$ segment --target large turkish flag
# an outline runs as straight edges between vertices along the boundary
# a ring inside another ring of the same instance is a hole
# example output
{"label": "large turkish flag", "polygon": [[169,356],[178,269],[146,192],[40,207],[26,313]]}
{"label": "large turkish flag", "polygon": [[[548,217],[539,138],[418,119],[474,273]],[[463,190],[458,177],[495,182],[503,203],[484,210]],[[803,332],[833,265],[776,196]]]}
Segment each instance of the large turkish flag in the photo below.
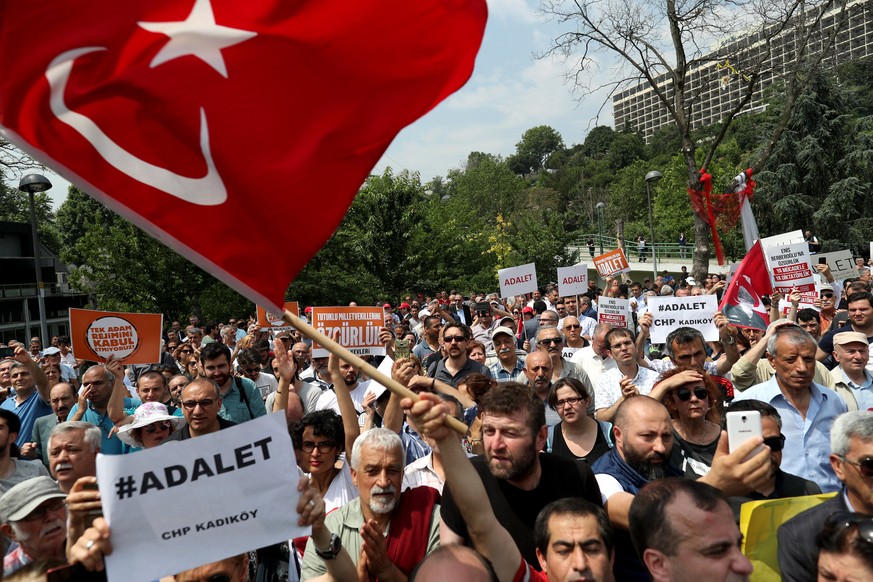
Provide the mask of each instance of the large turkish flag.
{"label": "large turkish flag", "polygon": [[287,285],[334,231],[364,179],[398,132],[460,87],[469,79],[484,30],[487,9],[484,0],[165,0],[118,2],[91,0],[52,2],[5,0],[0,13],[0,131],[8,139],[168,245],[259,304],[281,307]]}

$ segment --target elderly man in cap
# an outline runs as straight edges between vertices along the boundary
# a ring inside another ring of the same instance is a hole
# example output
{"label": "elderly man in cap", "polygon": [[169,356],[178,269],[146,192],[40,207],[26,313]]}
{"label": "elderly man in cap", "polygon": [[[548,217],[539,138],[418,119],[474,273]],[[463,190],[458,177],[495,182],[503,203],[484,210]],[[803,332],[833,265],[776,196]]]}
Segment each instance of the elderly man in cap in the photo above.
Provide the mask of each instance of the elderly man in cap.
{"label": "elderly man in cap", "polygon": [[17,547],[7,554],[4,559],[4,577],[8,576],[30,563],[39,560],[65,560],[66,523],[67,513],[65,495],[49,476],[40,476],[20,483],[7,491],[0,499],[0,531],[8,538],[18,543]]}
{"label": "elderly man in cap", "polygon": [[833,358],[839,365],[830,372],[835,391],[843,397],[849,410],[868,410],[873,409],[873,376],[866,368],[869,356],[869,345],[866,337],[862,332],[849,331],[836,334],[833,338]]}

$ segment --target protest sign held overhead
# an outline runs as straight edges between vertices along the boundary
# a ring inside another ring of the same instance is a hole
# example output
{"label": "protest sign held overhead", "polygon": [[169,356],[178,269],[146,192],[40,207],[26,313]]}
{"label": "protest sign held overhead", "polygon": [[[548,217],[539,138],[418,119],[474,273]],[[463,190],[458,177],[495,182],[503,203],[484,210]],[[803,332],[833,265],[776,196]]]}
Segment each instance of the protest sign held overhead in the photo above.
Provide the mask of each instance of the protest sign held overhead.
{"label": "protest sign held overhead", "polygon": [[740,264],[730,282],[725,289],[719,309],[728,319],[730,324],[741,327],[765,330],[770,323],[767,310],[763,303],[762,297],[772,294],[772,288],[761,245],[760,239],[754,244]]}
{"label": "protest sign held overhead", "polygon": [[[336,339],[338,343],[356,355],[385,355],[385,348],[379,339],[380,332],[385,323],[384,311],[377,307],[314,307],[312,311],[312,327],[330,338],[334,330],[339,330],[339,335]],[[313,343],[313,357],[327,357],[330,353],[318,343]]]}
{"label": "protest sign held overhead", "polygon": [[622,247],[595,257],[593,259],[596,270],[601,277],[611,276],[630,271],[630,267]]}
{"label": "protest sign held overhead", "polygon": [[598,314],[598,322],[607,324],[613,327],[631,328],[632,322],[630,308],[630,303],[628,299],[616,298],[602,296],[598,298],[597,312]]}
{"label": "protest sign held overhead", "polygon": [[809,259],[808,245],[804,243],[794,243],[786,245],[780,245],[766,248],[766,258],[771,272],[774,285],[774,291],[787,295],[794,288],[801,292],[811,291],[815,289],[815,283]]}
{"label": "protest sign held overhead", "polygon": [[534,292],[538,289],[536,273],[536,267],[534,263],[527,264],[498,270],[498,276],[500,284],[501,297],[510,297]]}
{"label": "protest sign held overhead", "polygon": [[[485,0],[450,2],[442,0],[301,0],[291,3],[274,0],[253,0],[243,3],[190,0],[116,3],[103,0],[71,0],[46,9],[41,2],[4,3],[0,55],[17,55],[27,46],[27,58],[6,58],[0,85],[0,135],[48,165],[106,205],[255,302],[278,311],[289,283],[333,232],[366,177],[398,132],[462,86],[470,77],[485,28],[487,9]],[[265,227],[263,212],[251,212],[254,206],[274,216],[311,217],[297,223],[293,253],[276,244],[275,229]],[[190,228],[195,219],[198,224],[233,225],[233,232],[246,234],[228,244],[225,228]],[[32,23],[38,22],[42,42],[32,43]]]}
{"label": "protest sign held overhead", "polygon": [[87,361],[104,362],[111,356],[124,364],[149,364],[161,362],[161,339],[163,324],[163,316],[159,314],[109,312],[79,309],[69,309],[72,348],[77,357]]}
{"label": "protest sign held overhead", "polygon": [[691,327],[700,331],[703,335],[705,341],[718,341],[719,333],[712,319],[718,308],[718,303],[714,294],[684,297],[651,297],[647,302],[649,310],[652,314],[653,319],[650,331],[651,342],[655,344],[665,343],[668,333],[678,327]]}
{"label": "protest sign held overhead", "polygon": [[588,269],[587,264],[578,264],[573,266],[563,267],[558,267],[557,271],[559,292],[560,296],[564,297],[583,294],[588,291]]}
{"label": "protest sign held overhead", "polygon": [[293,448],[283,413],[276,413],[213,433],[140,451],[133,455],[97,455],[97,473],[104,513],[112,531],[113,554],[106,558],[108,581],[135,582],[153,580],[200,565],[300,536],[309,535],[309,529],[297,525],[298,476]]}
{"label": "protest sign held overhead", "polygon": [[852,277],[858,277],[858,272],[851,252],[847,250],[825,253],[818,253],[812,257],[813,262],[820,263],[823,259],[830,269],[831,273],[836,280],[843,280]]}
{"label": "protest sign held overhead", "polygon": [[[257,309],[257,318],[259,327],[263,331],[279,331],[293,329],[293,327],[287,324],[282,318],[282,313],[275,313],[266,309],[258,304]],[[296,316],[299,316],[299,309],[298,302],[294,301],[285,303],[283,308]]]}

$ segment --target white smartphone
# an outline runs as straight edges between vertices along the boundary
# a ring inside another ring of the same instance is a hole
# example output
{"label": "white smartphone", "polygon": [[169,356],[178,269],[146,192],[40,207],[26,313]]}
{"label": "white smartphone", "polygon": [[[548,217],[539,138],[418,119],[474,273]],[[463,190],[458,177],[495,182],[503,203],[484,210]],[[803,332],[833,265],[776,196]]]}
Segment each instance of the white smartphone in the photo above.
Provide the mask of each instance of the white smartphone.
{"label": "white smartphone", "polygon": [[[728,435],[729,452],[732,453],[744,443],[755,436],[762,436],[761,417],[760,412],[756,411],[735,411],[726,413],[726,427]],[[764,445],[762,445],[749,456],[753,456],[758,453]]]}

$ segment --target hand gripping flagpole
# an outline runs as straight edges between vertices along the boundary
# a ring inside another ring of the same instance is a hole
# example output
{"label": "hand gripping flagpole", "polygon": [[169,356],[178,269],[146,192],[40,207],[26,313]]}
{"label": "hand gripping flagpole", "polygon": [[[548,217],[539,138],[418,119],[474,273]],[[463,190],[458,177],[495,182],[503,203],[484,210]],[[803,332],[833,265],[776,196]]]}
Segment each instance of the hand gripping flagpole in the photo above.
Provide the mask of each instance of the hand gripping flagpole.
{"label": "hand gripping flagpole", "polygon": [[[416,394],[395,380],[381,373],[377,369],[319,331],[289,311],[285,309],[282,317],[285,322],[294,327],[306,336],[349,364],[353,365],[384,386],[393,393],[401,397],[409,398],[416,402],[420,399]],[[445,422],[448,427],[463,435],[467,434],[467,426],[456,418],[446,414]]]}

